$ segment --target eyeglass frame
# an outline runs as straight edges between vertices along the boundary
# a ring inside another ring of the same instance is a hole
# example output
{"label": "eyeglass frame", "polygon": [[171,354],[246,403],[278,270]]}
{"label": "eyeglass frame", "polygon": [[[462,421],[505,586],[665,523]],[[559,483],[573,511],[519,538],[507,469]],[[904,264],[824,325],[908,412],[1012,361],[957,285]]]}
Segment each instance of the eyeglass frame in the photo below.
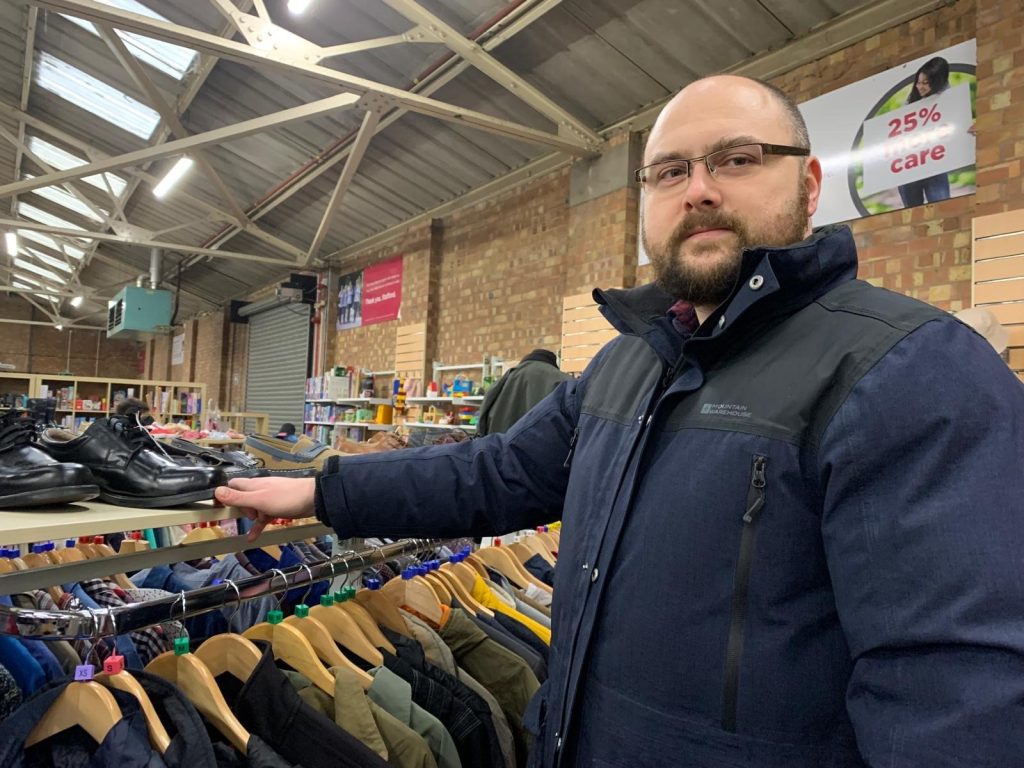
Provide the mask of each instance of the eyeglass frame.
{"label": "eyeglass frame", "polygon": [[812,153],[809,148],[758,142],[744,142],[721,148],[701,156],[690,158],[667,159],[646,165],[634,170],[634,179],[638,184],[646,185],[647,181],[641,175],[648,169],[672,163],[686,163],[687,174],[685,179],[690,180],[693,175],[693,165],[702,160],[712,178],[718,178],[708,162],[708,157],[742,147],[757,146],[761,148],[762,155],[791,156],[808,156]]}

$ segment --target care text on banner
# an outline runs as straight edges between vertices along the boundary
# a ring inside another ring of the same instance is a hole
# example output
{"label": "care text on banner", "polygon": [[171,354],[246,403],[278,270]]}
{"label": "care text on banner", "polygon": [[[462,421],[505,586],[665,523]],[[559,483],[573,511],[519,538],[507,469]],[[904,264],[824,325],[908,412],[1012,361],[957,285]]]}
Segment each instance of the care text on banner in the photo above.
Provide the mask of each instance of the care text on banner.
{"label": "care text on banner", "polygon": [[863,194],[870,194],[959,169],[975,162],[975,138],[968,130],[972,123],[970,86],[960,85],[935,96],[923,99],[866,121],[863,125],[864,149],[862,158],[864,171]]}
{"label": "care text on banner", "polygon": [[401,304],[403,261],[401,256],[367,268],[363,271],[363,291],[362,324],[367,325],[395,320],[399,317]]}

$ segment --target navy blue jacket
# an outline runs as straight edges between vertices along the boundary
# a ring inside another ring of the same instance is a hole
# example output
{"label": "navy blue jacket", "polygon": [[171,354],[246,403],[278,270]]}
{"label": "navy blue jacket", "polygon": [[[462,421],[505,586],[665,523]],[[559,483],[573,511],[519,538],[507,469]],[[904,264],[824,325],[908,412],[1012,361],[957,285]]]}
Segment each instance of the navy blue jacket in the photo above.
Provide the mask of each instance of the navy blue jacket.
{"label": "navy blue jacket", "polygon": [[528,528],[564,508],[553,612],[554,645],[544,697],[534,708],[542,731],[533,757],[535,765],[803,768],[862,766],[923,768],[1024,765],[1024,387],[984,340],[945,312],[856,280],[857,254],[848,229],[824,229],[796,246],[746,250],[734,292],[685,343],[663,316],[672,300],[653,286],[594,294],[621,335],[604,348],[578,382],[563,384],[504,435],[421,450],[333,459],[318,483],[317,508],[342,535],[465,536]]}

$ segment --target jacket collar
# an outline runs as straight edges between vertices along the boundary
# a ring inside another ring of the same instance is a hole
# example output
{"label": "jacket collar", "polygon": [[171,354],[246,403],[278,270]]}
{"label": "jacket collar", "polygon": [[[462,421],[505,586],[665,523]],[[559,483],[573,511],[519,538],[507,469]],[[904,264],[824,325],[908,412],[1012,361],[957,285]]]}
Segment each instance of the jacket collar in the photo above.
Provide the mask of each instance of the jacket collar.
{"label": "jacket collar", "polygon": [[[719,337],[742,320],[793,311],[809,303],[838,285],[854,278],[857,271],[857,256],[855,243],[848,226],[840,225],[819,228],[803,241],[784,247],[760,247],[745,250],[742,255],[740,274],[729,296],[705,321],[697,332],[700,337]],[[631,289],[595,289],[593,295],[606,319],[622,334],[642,336],[659,351],[666,346],[662,339],[666,326],[662,320],[675,299],[654,283]]]}

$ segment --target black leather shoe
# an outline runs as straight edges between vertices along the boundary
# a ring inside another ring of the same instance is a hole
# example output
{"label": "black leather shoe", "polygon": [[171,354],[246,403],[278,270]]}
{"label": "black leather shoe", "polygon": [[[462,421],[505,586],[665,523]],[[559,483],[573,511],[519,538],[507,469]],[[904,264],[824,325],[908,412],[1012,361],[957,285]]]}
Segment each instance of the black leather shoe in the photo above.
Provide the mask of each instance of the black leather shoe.
{"label": "black leather shoe", "polygon": [[116,505],[146,508],[160,508],[211,499],[215,488],[228,480],[222,470],[210,467],[182,466],[162,452],[152,436],[133,419],[115,416],[97,419],[80,437],[60,429],[46,429],[39,438],[39,445],[58,460],[78,461],[91,469],[100,488],[100,500]]}
{"label": "black leather shoe", "polygon": [[61,504],[97,498],[100,491],[89,469],[80,464],[59,462],[33,444],[34,426],[32,419],[21,418],[15,410],[0,416],[0,508],[10,508]]}

